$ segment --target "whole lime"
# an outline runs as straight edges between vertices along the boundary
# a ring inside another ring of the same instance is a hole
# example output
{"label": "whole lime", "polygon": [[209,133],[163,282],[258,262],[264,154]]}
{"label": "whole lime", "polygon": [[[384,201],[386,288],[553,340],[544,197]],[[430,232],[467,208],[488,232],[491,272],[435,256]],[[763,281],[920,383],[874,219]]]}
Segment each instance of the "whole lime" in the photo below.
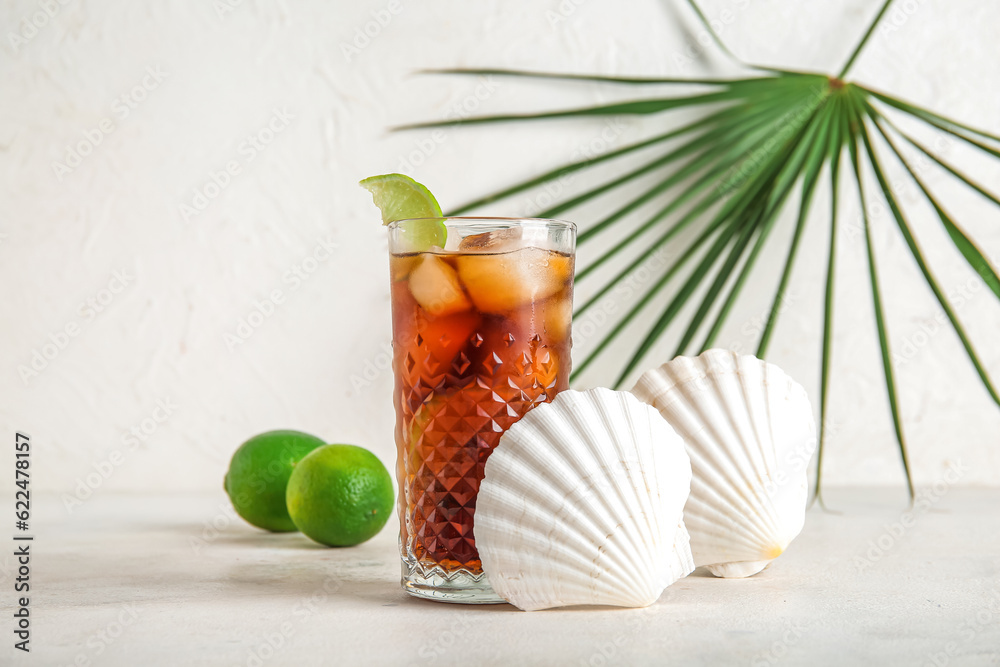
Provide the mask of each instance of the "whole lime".
{"label": "whole lime", "polygon": [[274,532],[287,532],[296,530],[285,503],[286,489],[293,469],[307,454],[325,444],[323,440],[307,433],[293,430],[276,430],[257,435],[243,443],[235,452],[224,480],[224,487],[237,513],[252,525]]}
{"label": "whole lime", "polygon": [[343,444],[330,444],[312,451],[295,467],[288,484],[286,499],[289,513],[296,526],[306,535],[317,542],[330,546],[352,546],[368,540],[379,532],[393,512],[394,490],[391,476],[379,459],[371,452],[361,447]]}

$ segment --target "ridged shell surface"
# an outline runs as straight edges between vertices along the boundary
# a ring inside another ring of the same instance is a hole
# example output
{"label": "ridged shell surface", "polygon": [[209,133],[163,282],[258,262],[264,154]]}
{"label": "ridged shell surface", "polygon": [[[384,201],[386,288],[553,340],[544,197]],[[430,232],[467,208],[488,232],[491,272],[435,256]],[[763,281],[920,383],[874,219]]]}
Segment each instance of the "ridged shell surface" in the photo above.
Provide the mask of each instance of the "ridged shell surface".
{"label": "ridged shell surface", "polygon": [[753,357],[716,349],[694,357],[679,357],[642,375],[632,393],[656,408],[684,440],[691,460],[693,475],[691,493],[684,511],[684,522],[689,532],[694,562],[721,577],[745,577],[758,573],[783,552],[803,527],[808,492],[807,467],[816,442],[812,409],[805,390],[776,366]]}
{"label": "ridged shell surface", "polygon": [[474,533],[484,570],[494,591],[524,611],[578,605],[648,606],[657,600],[667,586],[695,569],[681,515],[691,484],[690,464],[682,440],[656,410],[626,392],[596,389],[561,392],[552,402],[535,407],[505,433],[488,460],[477,500]]}

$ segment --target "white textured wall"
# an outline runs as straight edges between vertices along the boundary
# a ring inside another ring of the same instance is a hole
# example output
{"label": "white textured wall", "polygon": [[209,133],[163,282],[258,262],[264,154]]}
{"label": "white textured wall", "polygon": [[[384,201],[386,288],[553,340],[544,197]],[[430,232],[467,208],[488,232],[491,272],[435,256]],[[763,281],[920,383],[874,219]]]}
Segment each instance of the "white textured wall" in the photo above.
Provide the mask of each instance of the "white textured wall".
{"label": "white textured wall", "polygon": [[[355,181],[373,173],[405,169],[432,187],[446,207],[556,163],[603,136],[617,145],[657,130],[661,120],[592,121],[456,131],[389,134],[390,125],[444,117],[463,105],[481,112],[576,105],[626,97],[634,93],[614,87],[412,76],[415,68],[475,65],[648,75],[727,74],[725,59],[696,45],[700,29],[679,0],[637,0],[626,3],[585,0],[278,2],[263,0],[169,1],[15,0],[0,7],[4,46],[0,52],[0,276],[6,312],[0,332],[0,433],[26,430],[36,439],[35,486],[69,491],[96,466],[115,470],[98,490],[218,488],[229,454],[244,438],[263,430],[287,426],[372,448],[388,463],[393,456],[387,345],[389,334],[386,243],[375,212]],[[874,220],[894,346],[918,343],[898,369],[905,426],[919,483],[935,482],[949,461],[962,460],[968,483],[1000,484],[1000,412],[982,390],[953,333],[920,336],[939,312],[885,213]],[[896,31],[877,34],[855,68],[854,77],[987,129],[1000,132],[1000,87],[996,86],[1000,5],[978,1],[897,0]],[[848,205],[841,249],[831,440],[827,472],[829,483],[897,483],[901,478],[881,380],[862,244],[856,236],[857,206]],[[744,58],[796,68],[838,68],[875,9],[876,1],[703,0],[706,14],[719,20],[723,38]],[[816,395],[825,225],[816,225],[807,237],[771,355]],[[915,224],[950,293],[968,283],[972,299],[957,309],[1000,383],[1000,306],[959,262],[934,219],[911,190]],[[1000,214],[933,168],[926,173],[951,210],[996,258],[1000,253]],[[753,317],[766,306],[785,247],[773,246],[722,341],[752,350]],[[986,184],[1000,183],[999,166],[953,142],[940,146]],[[23,380],[17,369],[67,327],[74,333],[38,375]],[[226,344],[260,300],[281,300],[243,343]],[[88,134],[101,142],[77,164],[54,168]],[[358,50],[346,48],[375,16],[384,22]],[[132,427],[152,429],[154,416],[165,418],[142,443],[126,437]],[[516,201],[489,209],[493,214],[520,213],[530,204]],[[35,14],[44,27],[12,39]],[[610,378],[608,365],[586,378],[592,384]],[[198,215],[185,215],[180,205],[205,204]],[[613,200],[575,217],[591,220]],[[57,13],[44,21],[38,13],[48,3]],[[787,239],[788,221],[774,240]]]}

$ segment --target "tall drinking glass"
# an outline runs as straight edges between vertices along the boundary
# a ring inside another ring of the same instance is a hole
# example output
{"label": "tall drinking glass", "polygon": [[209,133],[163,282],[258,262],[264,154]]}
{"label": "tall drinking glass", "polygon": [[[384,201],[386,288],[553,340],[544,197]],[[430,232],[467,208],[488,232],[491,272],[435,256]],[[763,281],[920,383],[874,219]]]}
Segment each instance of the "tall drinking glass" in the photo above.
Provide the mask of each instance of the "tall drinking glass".
{"label": "tall drinking glass", "polygon": [[549,401],[568,386],[575,231],[573,223],[552,220],[493,218],[445,218],[442,222],[447,232],[445,247],[416,253],[408,247],[408,228],[428,221],[396,221],[389,226],[395,389],[398,501],[401,528],[402,586],[411,595],[446,601],[473,603],[502,602],[488,585],[475,544],[474,521],[477,494],[487,459],[505,430],[537,404]]}

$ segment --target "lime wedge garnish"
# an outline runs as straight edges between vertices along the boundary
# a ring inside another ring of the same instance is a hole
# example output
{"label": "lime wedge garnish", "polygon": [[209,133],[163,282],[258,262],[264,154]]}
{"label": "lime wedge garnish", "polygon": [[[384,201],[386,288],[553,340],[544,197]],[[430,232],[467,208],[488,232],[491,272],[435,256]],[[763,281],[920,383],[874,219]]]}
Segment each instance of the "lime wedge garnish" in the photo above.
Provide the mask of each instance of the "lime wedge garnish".
{"label": "lime wedge garnish", "polygon": [[380,209],[384,225],[399,220],[407,220],[402,229],[411,248],[415,251],[426,250],[434,246],[443,247],[447,234],[442,211],[437,201],[426,187],[405,175],[395,173],[370,177],[360,181],[360,185],[372,194],[375,205]]}
{"label": "lime wedge garnish", "polygon": [[358,183],[371,193],[375,204],[381,211],[384,224],[403,219],[422,218],[443,218],[440,206],[432,194],[425,186],[402,174],[393,173],[369,177]]}

